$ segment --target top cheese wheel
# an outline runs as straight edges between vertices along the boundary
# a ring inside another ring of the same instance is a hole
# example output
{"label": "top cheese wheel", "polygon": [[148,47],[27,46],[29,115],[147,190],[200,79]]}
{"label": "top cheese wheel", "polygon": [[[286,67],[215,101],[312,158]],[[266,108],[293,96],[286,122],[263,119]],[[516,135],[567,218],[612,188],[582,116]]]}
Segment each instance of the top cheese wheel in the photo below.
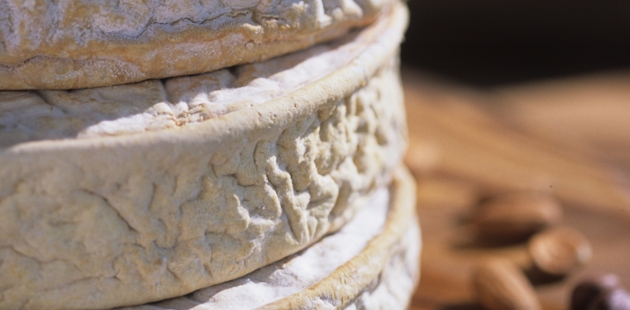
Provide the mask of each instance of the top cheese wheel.
{"label": "top cheese wheel", "polygon": [[74,89],[116,85],[151,79],[196,74],[244,63],[259,61],[307,47],[320,42],[341,36],[352,28],[363,26],[373,21],[380,12],[389,9],[392,0],[211,0],[192,1],[172,0],[125,0],[115,1],[69,0],[50,1],[44,0],[1,0],[0,9],[0,89],[8,90],[29,89]]}

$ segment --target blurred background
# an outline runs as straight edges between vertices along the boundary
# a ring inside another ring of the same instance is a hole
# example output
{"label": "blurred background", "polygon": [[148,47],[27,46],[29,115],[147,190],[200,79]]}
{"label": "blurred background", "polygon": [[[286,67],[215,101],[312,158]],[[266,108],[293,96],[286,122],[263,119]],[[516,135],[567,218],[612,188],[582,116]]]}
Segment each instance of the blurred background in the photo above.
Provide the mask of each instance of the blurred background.
{"label": "blurred background", "polygon": [[581,0],[522,0],[500,1],[487,0],[473,1],[449,0],[411,0],[407,2],[411,12],[411,20],[405,41],[402,46],[402,58],[405,66],[417,68],[443,78],[477,86],[492,86],[544,78],[558,77],[624,68],[630,65],[630,1],[618,0],[589,1]]}
{"label": "blurred background", "polygon": [[565,276],[534,285],[544,309],[568,309],[571,292],[576,285],[589,275],[611,273],[619,276],[624,287],[630,286],[630,1],[612,1],[516,0],[512,1],[410,0],[411,20],[401,52],[402,70],[410,138],[410,145],[405,161],[417,180],[418,211],[423,232],[422,278],[410,309],[483,309],[471,284],[476,264],[489,257],[501,256],[523,263],[529,261],[528,242],[522,242],[499,247],[486,247],[467,240],[476,233],[465,224],[482,200],[514,192],[535,192],[553,196],[560,200],[564,212],[562,225],[578,230],[591,241],[593,260]]}

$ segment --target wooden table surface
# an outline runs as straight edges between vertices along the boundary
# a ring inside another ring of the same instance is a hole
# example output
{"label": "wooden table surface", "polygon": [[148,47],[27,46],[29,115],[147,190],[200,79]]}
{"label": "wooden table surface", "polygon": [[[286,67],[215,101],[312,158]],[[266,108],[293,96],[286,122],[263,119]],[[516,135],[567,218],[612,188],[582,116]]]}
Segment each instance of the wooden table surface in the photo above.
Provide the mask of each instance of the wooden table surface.
{"label": "wooden table surface", "polygon": [[523,244],[495,248],[482,247],[468,241],[471,233],[462,221],[481,197],[517,190],[533,190],[549,192],[559,198],[563,204],[565,217],[563,225],[577,228],[590,239],[594,252],[593,261],[583,269],[559,281],[536,285],[536,290],[545,309],[566,309],[570,291],[577,281],[591,273],[617,273],[625,287],[630,289],[630,193],[628,185],[630,178],[630,72],[618,72],[538,82],[495,89],[473,89],[437,81],[412,71],[403,71],[403,78],[410,136],[410,146],[405,160],[418,181],[418,209],[423,232],[422,277],[409,309],[480,309],[469,284],[471,271],[476,262],[489,256],[506,256],[520,263],[529,260]]}

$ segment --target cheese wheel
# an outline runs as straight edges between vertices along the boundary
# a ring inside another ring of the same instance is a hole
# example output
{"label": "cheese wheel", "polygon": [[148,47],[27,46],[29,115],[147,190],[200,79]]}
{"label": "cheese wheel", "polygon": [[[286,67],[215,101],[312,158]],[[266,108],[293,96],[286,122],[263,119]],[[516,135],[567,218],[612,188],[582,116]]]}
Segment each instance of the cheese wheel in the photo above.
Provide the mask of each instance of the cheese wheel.
{"label": "cheese wheel", "polygon": [[[305,248],[341,226],[365,203],[366,195],[390,181],[393,169],[400,163],[407,142],[402,95],[397,66],[397,50],[406,22],[406,9],[401,5],[374,26],[349,35],[341,46],[333,45],[329,52],[345,51],[346,44],[361,46],[346,62],[294,85],[289,91],[273,85],[285,83],[304,62],[328,53],[324,52],[302,59],[287,55],[296,62],[272,75],[251,77],[248,67],[231,69],[234,81],[250,80],[237,85],[233,102],[211,105],[222,98],[205,86],[217,82],[208,76],[185,78],[175,88],[151,88],[155,81],[126,86],[138,93],[102,89],[56,92],[1,92],[3,146],[0,150],[0,287],[0,308],[90,309],[139,304],[182,295],[244,275]],[[238,101],[251,91],[252,102]],[[90,115],[106,115],[104,120],[89,119]],[[170,114],[180,108],[187,111]]]}
{"label": "cheese wheel", "polygon": [[51,1],[45,0],[2,0],[0,14],[0,89],[70,89],[109,86],[145,80],[202,73],[239,64],[263,60],[300,49],[341,36],[354,28],[364,26],[374,21],[379,14],[388,10],[395,0],[276,0],[209,0],[195,1],[173,0],[128,0],[114,1],[68,0]]}
{"label": "cheese wheel", "polygon": [[200,290],[185,296],[145,305],[120,308],[126,310],[251,309],[259,308],[294,309],[403,309],[407,307],[418,280],[421,243],[418,222],[414,212],[415,208],[414,181],[403,171],[399,171],[391,189],[391,197],[387,196],[388,191],[377,192],[370,200],[370,204],[364,208],[346,225],[338,232],[325,238],[303,251],[260,269],[241,278]]}

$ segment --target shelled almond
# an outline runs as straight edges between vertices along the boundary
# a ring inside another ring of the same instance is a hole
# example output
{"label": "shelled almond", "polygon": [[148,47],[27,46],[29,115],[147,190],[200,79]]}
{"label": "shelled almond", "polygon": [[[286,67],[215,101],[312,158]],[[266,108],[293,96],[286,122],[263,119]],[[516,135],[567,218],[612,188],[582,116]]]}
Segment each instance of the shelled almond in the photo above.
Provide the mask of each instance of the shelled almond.
{"label": "shelled almond", "polygon": [[532,286],[523,273],[515,264],[508,260],[495,258],[485,261],[478,265],[473,277],[473,284],[478,297],[479,301],[484,308],[490,310],[502,310],[506,309],[521,310],[533,310],[542,309],[536,294]]}
{"label": "shelled almond", "polygon": [[528,245],[528,250],[534,264],[539,270],[552,275],[566,275],[580,267],[586,265],[592,258],[592,251],[590,243],[584,235],[575,229],[567,227],[561,227],[549,230],[536,235],[531,239]]}
{"label": "shelled almond", "polygon": [[491,241],[495,241],[516,242],[525,240],[534,234],[544,229],[560,223],[562,220],[562,208],[557,199],[550,195],[544,193],[532,192],[515,192],[496,196],[480,204],[476,209],[473,215],[472,222],[480,239]]}
{"label": "shelled almond", "polygon": [[[532,283],[539,283],[537,275],[542,275],[542,279],[554,281],[558,280],[590,262],[592,255],[592,249],[589,241],[581,232],[569,227],[558,227],[563,217],[561,204],[552,196],[544,193],[532,192],[516,192],[498,195],[482,201],[474,210],[471,219],[472,226],[475,230],[479,241],[488,242],[513,243],[527,241],[525,258],[517,267],[516,262],[503,258],[496,258],[485,261],[479,265],[473,275],[473,285],[480,303],[484,309],[541,309]],[[615,300],[620,299],[620,293],[615,293]],[[609,300],[601,300],[601,304],[609,303]]]}

